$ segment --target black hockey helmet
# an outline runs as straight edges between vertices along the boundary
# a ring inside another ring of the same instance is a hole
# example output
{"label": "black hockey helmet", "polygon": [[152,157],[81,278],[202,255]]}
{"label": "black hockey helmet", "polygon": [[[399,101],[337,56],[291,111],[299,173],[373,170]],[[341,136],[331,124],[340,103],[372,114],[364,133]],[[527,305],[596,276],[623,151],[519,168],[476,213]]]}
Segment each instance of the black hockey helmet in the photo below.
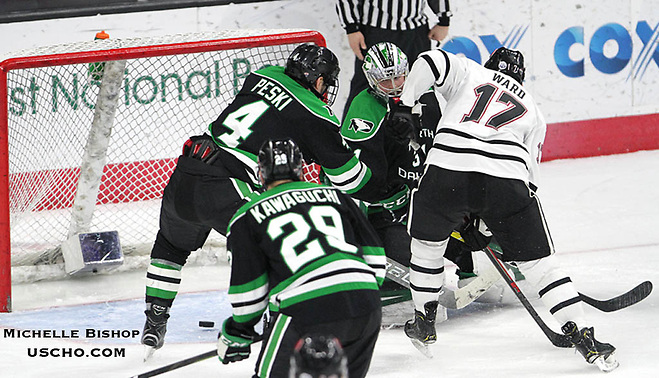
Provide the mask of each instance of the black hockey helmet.
{"label": "black hockey helmet", "polygon": [[293,354],[290,358],[290,365],[289,378],[348,378],[347,359],[338,339],[332,335],[314,334],[309,334],[299,340],[294,349]]}
{"label": "black hockey helmet", "polygon": [[[330,105],[332,105],[338,92],[339,61],[335,54],[328,48],[309,43],[297,46],[288,58],[285,69],[285,73],[303,86],[311,91],[318,97]],[[316,82],[319,77],[323,77],[326,88],[323,93],[319,93],[314,87]]]}
{"label": "black hockey helmet", "polygon": [[282,140],[267,140],[261,147],[258,154],[258,165],[259,179],[264,186],[278,180],[284,180],[289,179],[295,181],[301,181],[301,177],[303,168],[303,157],[298,147],[292,139],[284,139]]}
{"label": "black hockey helmet", "polygon": [[484,65],[484,67],[490,69],[501,72],[510,76],[521,84],[524,80],[525,74],[524,58],[521,52],[503,47],[500,47],[493,52],[488,60]]}

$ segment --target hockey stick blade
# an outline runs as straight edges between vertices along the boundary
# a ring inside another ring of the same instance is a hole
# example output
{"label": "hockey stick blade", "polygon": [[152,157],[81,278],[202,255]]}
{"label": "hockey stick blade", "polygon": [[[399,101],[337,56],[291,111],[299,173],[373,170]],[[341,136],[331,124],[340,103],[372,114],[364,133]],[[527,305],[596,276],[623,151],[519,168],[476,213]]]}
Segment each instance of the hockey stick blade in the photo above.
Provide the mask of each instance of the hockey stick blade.
{"label": "hockey stick blade", "polygon": [[572,347],[573,345],[569,338],[565,335],[554,332],[542,319],[511,277],[510,276],[500,260],[496,256],[494,251],[488,246],[483,250],[491,262],[504,280],[517,297],[527,311],[553,345],[557,347],[566,348]]}
{"label": "hockey stick blade", "polygon": [[643,300],[652,292],[653,286],[650,281],[645,281],[635,287],[629,291],[616,297],[606,300],[598,300],[579,292],[579,294],[583,302],[603,312],[611,312],[620,310],[635,304]]}

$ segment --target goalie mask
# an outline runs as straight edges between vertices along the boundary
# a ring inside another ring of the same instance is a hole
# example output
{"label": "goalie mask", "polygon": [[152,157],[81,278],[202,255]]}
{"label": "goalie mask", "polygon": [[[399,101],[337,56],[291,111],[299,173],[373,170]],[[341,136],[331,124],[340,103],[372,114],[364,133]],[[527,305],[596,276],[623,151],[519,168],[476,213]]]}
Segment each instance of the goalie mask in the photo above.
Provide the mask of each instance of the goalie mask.
{"label": "goalie mask", "polygon": [[486,68],[501,72],[510,76],[522,85],[525,75],[524,57],[519,51],[508,49],[504,47],[501,47],[494,51],[484,66]]}
{"label": "goalie mask", "polygon": [[381,42],[372,46],[368,51],[364,58],[362,69],[368,81],[370,88],[379,96],[384,98],[399,96],[402,91],[406,77],[409,71],[407,56],[394,44],[390,42]]}
{"label": "goalie mask", "polygon": [[[330,106],[334,103],[338,91],[339,61],[335,54],[327,48],[313,44],[302,44],[294,49],[287,61],[285,69],[285,73],[303,86],[311,91],[318,97]],[[322,77],[325,85],[324,89],[320,92],[314,87],[318,77]]]}
{"label": "goalie mask", "polygon": [[293,354],[290,358],[290,363],[289,378],[348,378],[347,358],[345,355],[338,339],[333,336],[319,334],[305,335],[301,340],[299,340],[294,349]]}
{"label": "goalie mask", "polygon": [[297,145],[290,139],[282,140],[269,140],[265,142],[259,150],[258,159],[258,175],[262,185],[266,186],[271,183],[278,180],[286,180],[301,181],[301,176],[303,168],[303,157]]}

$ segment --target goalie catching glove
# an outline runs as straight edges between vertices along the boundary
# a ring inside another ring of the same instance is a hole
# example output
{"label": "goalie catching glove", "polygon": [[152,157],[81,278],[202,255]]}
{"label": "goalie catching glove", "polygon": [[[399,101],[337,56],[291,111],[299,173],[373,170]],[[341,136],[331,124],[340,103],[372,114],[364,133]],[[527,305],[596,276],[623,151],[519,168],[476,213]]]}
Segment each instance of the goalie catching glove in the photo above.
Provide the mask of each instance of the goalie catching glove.
{"label": "goalie catching glove", "polygon": [[462,226],[459,231],[465,244],[473,251],[482,250],[489,244],[492,238],[492,234],[486,224],[478,217],[475,216],[470,219],[465,216],[465,222]]}
{"label": "goalie catching glove", "polygon": [[389,98],[389,109],[384,123],[385,131],[394,137],[399,142],[407,143],[411,140],[416,142],[418,131],[420,128],[420,116],[412,112],[412,107],[407,106],[402,103],[399,98]]}
{"label": "goalie catching glove", "polygon": [[219,360],[224,364],[243,360],[249,357],[251,350],[251,344],[260,340],[262,336],[255,332],[252,326],[250,330],[240,326],[230,317],[224,321],[221,332],[218,336],[217,352]]}

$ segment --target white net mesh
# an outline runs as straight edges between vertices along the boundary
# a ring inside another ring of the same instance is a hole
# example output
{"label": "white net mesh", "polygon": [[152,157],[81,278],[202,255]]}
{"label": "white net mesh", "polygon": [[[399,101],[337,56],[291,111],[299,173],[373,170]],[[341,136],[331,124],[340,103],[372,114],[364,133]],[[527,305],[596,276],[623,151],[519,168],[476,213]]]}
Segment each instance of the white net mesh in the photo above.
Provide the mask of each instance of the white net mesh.
{"label": "white net mesh", "polygon": [[[13,53],[14,57],[24,57],[130,48],[154,52],[164,45],[180,44],[180,49],[172,54],[146,58],[127,59],[123,76],[120,81],[115,113],[100,182],[88,231],[118,230],[125,256],[148,254],[158,229],[159,200],[183,144],[189,136],[202,133],[234,96],[248,73],[266,65],[283,65],[293,48],[311,34],[294,41],[288,40],[282,44],[263,41],[262,36],[301,32],[293,30],[236,30],[217,33],[198,33],[156,38],[119,40],[112,39],[57,46]],[[7,77],[11,245],[12,266],[30,266],[47,263],[61,263],[60,244],[68,237],[73,212],[78,210],[74,204],[83,155],[89,138],[100,86],[100,75],[105,63],[88,63],[89,62],[9,70]],[[186,52],[189,42],[241,38],[254,35],[252,46],[234,47],[226,50],[195,48],[195,52]],[[217,234],[214,242],[223,243],[222,238]],[[98,61],[113,60],[103,55]]]}

